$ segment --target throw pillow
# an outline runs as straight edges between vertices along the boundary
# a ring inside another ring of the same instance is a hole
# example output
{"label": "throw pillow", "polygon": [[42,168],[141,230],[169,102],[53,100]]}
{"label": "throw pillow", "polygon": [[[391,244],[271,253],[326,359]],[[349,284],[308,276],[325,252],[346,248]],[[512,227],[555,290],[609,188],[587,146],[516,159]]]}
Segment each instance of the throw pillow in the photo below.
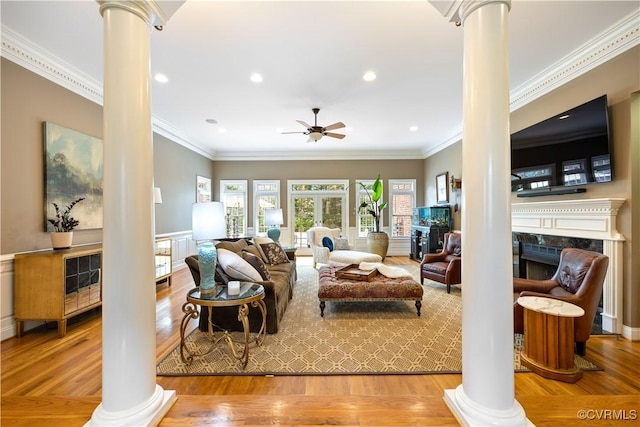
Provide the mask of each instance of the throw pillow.
{"label": "throw pillow", "polygon": [[253,244],[248,246],[241,250],[250,253],[261,259],[262,259],[262,253],[259,247]]}
{"label": "throw pillow", "polygon": [[253,240],[254,243],[257,247],[260,252],[261,257],[264,262],[268,262],[268,260],[261,246],[263,244],[269,243],[273,243],[273,239],[266,237],[254,237]]}
{"label": "throw pillow", "polygon": [[327,236],[325,236],[324,238],[323,236],[322,242],[323,246],[328,248],[330,252],[334,250],[333,242],[331,238]]}
{"label": "throw pillow", "polygon": [[252,253],[243,250],[241,255],[243,259],[256,269],[261,276],[263,280],[267,281],[271,279],[270,274],[265,264],[260,257]]}
{"label": "throw pillow", "polygon": [[260,246],[265,254],[267,263],[273,265],[291,262],[290,261],[286,253],[282,248],[279,243],[272,242],[270,243],[261,244]]}
{"label": "throw pillow", "polygon": [[340,237],[335,239],[334,244],[334,249],[337,250],[348,250],[350,249],[348,240],[349,239]]}
{"label": "throw pillow", "polygon": [[237,254],[225,249],[217,249],[217,258],[218,262],[225,273],[227,275],[231,278],[237,280],[254,282],[257,281],[262,281],[262,277],[254,267]]}

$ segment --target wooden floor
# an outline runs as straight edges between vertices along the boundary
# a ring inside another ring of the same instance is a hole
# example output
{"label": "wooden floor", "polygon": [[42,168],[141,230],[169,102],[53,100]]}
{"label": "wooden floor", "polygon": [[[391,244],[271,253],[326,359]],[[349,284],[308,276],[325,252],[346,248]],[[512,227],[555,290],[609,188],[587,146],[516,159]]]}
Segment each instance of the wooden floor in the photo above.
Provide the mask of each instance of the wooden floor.
{"label": "wooden floor", "polygon": [[[463,381],[460,374],[427,375],[234,377],[157,377],[157,383],[166,390],[175,390],[179,398],[159,426],[252,425],[310,426],[319,425],[356,426],[437,426],[458,425],[443,399],[444,390],[456,388]],[[70,323],[66,337],[58,339],[54,322],[44,330],[28,331],[21,339],[11,338],[1,343],[1,426],[81,426],[88,421],[101,399],[101,311],[95,310]],[[532,373],[515,373],[515,392],[517,401],[523,406],[530,421],[539,426],[572,426],[637,425],[640,414],[640,344],[609,336],[600,336],[589,339],[586,356],[605,370],[586,373],[575,385],[544,379]],[[186,290],[194,286],[188,270],[184,269],[174,275],[171,288],[162,283],[157,289],[157,357],[158,361],[178,343],[181,308]],[[387,263],[402,264],[414,262],[404,257],[387,257]],[[580,411],[587,411],[588,420],[579,420]]]}

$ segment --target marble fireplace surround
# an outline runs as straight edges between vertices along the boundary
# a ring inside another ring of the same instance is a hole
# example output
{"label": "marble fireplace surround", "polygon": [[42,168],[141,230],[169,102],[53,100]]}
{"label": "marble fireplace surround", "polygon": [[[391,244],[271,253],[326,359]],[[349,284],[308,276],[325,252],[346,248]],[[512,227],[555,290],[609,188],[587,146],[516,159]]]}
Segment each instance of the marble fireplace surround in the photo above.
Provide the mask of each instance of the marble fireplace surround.
{"label": "marble fireplace surround", "polygon": [[622,333],[623,256],[623,243],[625,239],[618,231],[616,227],[616,219],[619,208],[626,200],[621,198],[566,200],[519,203],[512,203],[512,231],[515,232],[603,240],[603,253],[609,257],[609,267],[605,280],[603,290],[603,301],[602,324],[603,329],[617,333]]}

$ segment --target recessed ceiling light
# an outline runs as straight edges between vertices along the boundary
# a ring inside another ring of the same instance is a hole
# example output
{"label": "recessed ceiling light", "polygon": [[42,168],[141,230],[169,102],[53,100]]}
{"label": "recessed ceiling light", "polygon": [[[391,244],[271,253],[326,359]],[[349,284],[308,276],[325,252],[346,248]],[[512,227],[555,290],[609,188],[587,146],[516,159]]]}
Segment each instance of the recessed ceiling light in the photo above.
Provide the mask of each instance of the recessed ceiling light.
{"label": "recessed ceiling light", "polygon": [[563,120],[568,118],[571,116],[567,114],[566,114],[561,116],[560,115],[559,120]]}
{"label": "recessed ceiling light", "polygon": [[209,118],[210,119],[206,119],[205,122],[211,124],[216,124],[218,123],[217,120]]}
{"label": "recessed ceiling light", "polygon": [[255,83],[259,83],[263,81],[263,77],[258,73],[254,73],[250,75],[250,80]]}
{"label": "recessed ceiling light", "polygon": [[369,82],[375,80],[377,76],[376,75],[373,71],[367,71],[363,76],[363,78],[364,80]]}
{"label": "recessed ceiling light", "polygon": [[413,132],[414,132],[418,130],[418,127],[416,126],[412,126],[408,129]]}
{"label": "recessed ceiling light", "polygon": [[219,131],[219,133],[226,133],[226,129],[224,128],[220,128]]}
{"label": "recessed ceiling light", "polygon": [[162,83],[166,83],[168,82],[168,78],[166,75],[158,73],[159,74],[155,74],[154,79],[158,82]]}

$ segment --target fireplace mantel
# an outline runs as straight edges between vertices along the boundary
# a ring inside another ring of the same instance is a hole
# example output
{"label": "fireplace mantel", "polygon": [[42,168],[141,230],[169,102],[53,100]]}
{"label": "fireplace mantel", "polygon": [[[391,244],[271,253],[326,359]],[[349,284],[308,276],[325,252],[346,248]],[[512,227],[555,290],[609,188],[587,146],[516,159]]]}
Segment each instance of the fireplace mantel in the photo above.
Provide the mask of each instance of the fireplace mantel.
{"label": "fireplace mantel", "polygon": [[621,198],[603,198],[599,199],[585,199],[516,203],[512,203],[512,231],[517,232],[603,240],[603,253],[609,257],[609,268],[605,280],[603,292],[603,307],[602,320],[604,329],[616,333],[622,333],[623,256],[623,246],[624,238],[618,231],[616,225],[616,219],[619,208],[626,200]]}

